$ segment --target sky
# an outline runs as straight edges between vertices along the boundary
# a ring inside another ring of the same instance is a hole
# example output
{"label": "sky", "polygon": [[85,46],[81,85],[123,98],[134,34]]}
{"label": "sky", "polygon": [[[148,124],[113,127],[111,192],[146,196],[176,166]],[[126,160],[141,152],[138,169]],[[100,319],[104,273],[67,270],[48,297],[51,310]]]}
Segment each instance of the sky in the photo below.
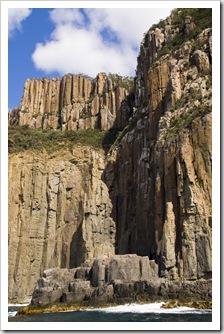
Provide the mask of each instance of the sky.
{"label": "sky", "polygon": [[172,8],[58,8],[8,8],[8,110],[19,106],[23,93],[24,84],[27,78],[60,77],[68,73],[84,73],[94,78],[99,72],[118,73],[123,76],[134,76],[140,45],[143,35],[152,25],[169,16]]}

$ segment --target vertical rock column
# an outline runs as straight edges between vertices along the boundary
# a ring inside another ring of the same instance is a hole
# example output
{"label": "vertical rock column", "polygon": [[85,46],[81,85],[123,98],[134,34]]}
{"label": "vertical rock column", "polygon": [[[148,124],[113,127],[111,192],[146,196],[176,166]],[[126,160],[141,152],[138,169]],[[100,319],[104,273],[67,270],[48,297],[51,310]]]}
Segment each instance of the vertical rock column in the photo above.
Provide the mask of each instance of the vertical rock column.
{"label": "vertical rock column", "polygon": [[32,80],[28,79],[25,84],[24,90],[24,94],[21,102],[20,109],[18,115],[19,120],[18,125],[27,125],[34,128],[53,129],[57,129],[58,124],[59,106],[60,79],[56,78],[50,79],[43,78],[45,79],[36,79]]}
{"label": "vertical rock column", "polygon": [[30,152],[25,152],[21,154],[13,154],[9,156],[9,214],[8,231],[9,291],[9,301],[15,303],[26,302],[30,299],[35,283],[45,269],[54,267],[71,268],[79,266],[86,260],[92,261],[94,257],[100,254],[110,255],[114,254],[115,232],[115,224],[110,216],[112,207],[107,188],[101,179],[104,166],[104,152],[96,151],[89,147],[75,146],[73,152],[63,151],[55,152],[53,156],[41,154],[36,155]]}
{"label": "vertical rock column", "polygon": [[[85,128],[85,125],[82,119],[91,118],[91,114],[88,111],[86,104],[88,101],[91,92],[92,86],[91,80],[83,76],[77,75],[68,74],[62,78],[61,83],[61,88],[60,111],[60,122],[62,130],[75,130],[78,128]],[[91,128],[91,125],[87,125],[86,128]]]}

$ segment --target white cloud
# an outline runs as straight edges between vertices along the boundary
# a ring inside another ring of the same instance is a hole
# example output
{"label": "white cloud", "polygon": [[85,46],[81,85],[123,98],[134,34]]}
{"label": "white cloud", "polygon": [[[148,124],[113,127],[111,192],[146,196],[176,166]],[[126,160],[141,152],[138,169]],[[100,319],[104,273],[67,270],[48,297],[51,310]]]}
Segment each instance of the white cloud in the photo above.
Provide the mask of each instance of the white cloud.
{"label": "white cloud", "polygon": [[50,12],[50,17],[51,19],[56,25],[61,24],[67,23],[82,24],[84,23],[84,17],[81,12],[76,9],[65,9],[61,8],[63,9],[55,9]]}
{"label": "white cloud", "polygon": [[35,66],[49,74],[55,70],[62,75],[69,72],[76,73],[85,73],[94,77],[100,72],[115,72],[124,75],[133,75],[136,67],[136,59],[143,33],[147,31],[153,23],[157,23],[162,18],[164,18],[170,14],[171,9],[103,9],[86,9],[81,12],[77,9],[55,9],[50,12],[50,17],[55,26],[55,28],[50,37],[50,40],[44,43],[38,43],[32,56]]}
{"label": "white cloud", "polygon": [[104,9],[86,9],[91,19],[92,25],[96,26],[100,29],[106,26],[110,27],[116,34],[118,34],[121,40],[132,45],[139,45],[141,39],[144,33],[150,28],[153,23],[158,23],[160,19],[166,18],[170,13],[171,9],[164,8],[156,9],[155,8],[149,9],[111,9],[108,8]]}
{"label": "white cloud", "polygon": [[104,71],[105,72],[129,72],[133,59],[135,59],[135,55],[132,50],[127,50],[129,52],[129,57],[126,57],[126,50],[115,47],[109,47],[104,44],[100,35],[93,31],[88,31],[84,29],[77,29],[70,25],[65,25],[61,26],[58,26],[54,33],[54,39],[46,44],[38,44],[33,55],[33,60],[37,67],[48,73],[55,71],[57,71],[62,74],[70,72],[75,73],[85,73],[91,76],[95,77],[97,73]]}
{"label": "white cloud", "polygon": [[9,8],[8,11],[8,33],[9,37],[11,37],[15,29],[21,30],[22,27],[21,22],[24,20],[31,14],[32,10],[27,8]]}

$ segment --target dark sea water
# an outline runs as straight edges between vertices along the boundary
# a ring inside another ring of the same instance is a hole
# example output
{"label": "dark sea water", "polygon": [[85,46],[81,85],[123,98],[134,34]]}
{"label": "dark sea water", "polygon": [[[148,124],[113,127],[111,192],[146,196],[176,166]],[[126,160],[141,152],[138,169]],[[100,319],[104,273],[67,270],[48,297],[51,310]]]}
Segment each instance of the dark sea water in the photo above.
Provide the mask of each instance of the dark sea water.
{"label": "dark sea water", "polygon": [[9,306],[9,322],[212,322],[212,314],[211,310],[198,310],[185,307],[179,307],[172,309],[161,309],[160,307],[162,303],[154,303],[152,304],[147,304],[141,305],[137,304],[133,304],[111,307],[103,309],[90,309],[79,311],[71,311],[50,313],[31,315],[15,316],[16,313],[21,306]]}

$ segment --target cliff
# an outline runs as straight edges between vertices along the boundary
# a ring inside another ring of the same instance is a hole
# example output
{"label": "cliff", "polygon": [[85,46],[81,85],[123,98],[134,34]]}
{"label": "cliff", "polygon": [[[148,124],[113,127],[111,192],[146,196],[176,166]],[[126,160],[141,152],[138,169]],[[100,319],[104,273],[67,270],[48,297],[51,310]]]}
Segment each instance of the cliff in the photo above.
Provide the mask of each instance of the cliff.
{"label": "cliff", "polygon": [[154,260],[149,260],[148,257],[142,257],[135,254],[125,254],[127,255],[98,256],[90,266],[89,263],[83,263],[81,267],[70,269],[53,268],[44,271],[42,276],[35,285],[31,303],[27,308],[21,310],[21,314],[41,311],[48,311],[53,305],[57,307],[63,303],[65,308],[73,305],[85,307],[103,305],[114,303],[118,304],[136,301],[151,301],[163,298],[163,300],[171,299],[178,299],[182,303],[186,303],[199,301],[203,304],[211,300],[211,282],[208,280],[200,280],[189,282],[173,281],[169,281],[164,278],[158,278],[158,266]]}
{"label": "cliff", "polygon": [[[113,85],[113,80],[102,74],[98,75],[95,81],[75,75],[68,75],[61,79],[27,80],[21,106],[10,113],[9,124],[26,125],[31,128],[71,130],[94,128],[105,131],[104,140],[108,139],[113,131],[117,134],[116,140],[112,140],[109,152],[87,146],[76,145],[69,149],[62,143],[63,150],[53,153],[30,151],[10,154],[9,160],[9,301],[25,301],[31,296],[35,283],[46,269],[55,267],[68,268],[81,267],[86,260],[89,267],[93,266],[94,257],[102,255],[111,256],[115,254],[135,254],[155,262],[157,279],[153,282],[175,282],[176,290],[181,291],[181,282],[205,282],[211,285],[212,265],[212,210],[211,205],[212,171],[212,138],[211,134],[212,120],[212,88],[211,84],[212,44],[211,13],[206,9],[183,9],[174,11],[167,19],[154,26],[145,34],[140,47],[134,84],[134,94],[128,95],[126,88]],[[73,282],[76,269],[69,273],[69,281],[61,293],[69,292],[69,284]],[[152,286],[147,283],[147,294],[154,293]],[[142,281],[143,276],[139,275],[137,281]],[[143,279],[149,282],[151,278],[147,277]],[[62,297],[59,292],[57,302]],[[45,115],[50,110],[52,115]]]}
{"label": "cliff", "polygon": [[123,115],[122,110],[127,108],[125,99],[132,87],[132,79],[128,77],[123,78],[118,75],[99,73],[95,80],[83,75],[77,75],[71,74],[65,75],[62,79],[56,78],[49,79],[45,78],[41,79],[28,79],[25,84],[23,97],[20,106],[12,110],[9,116],[9,125],[27,125],[32,128],[51,129],[55,130],[59,129],[64,130],[93,129],[107,130],[113,126],[124,127],[126,120]]}
{"label": "cliff", "polygon": [[113,205],[113,218],[116,222],[117,230],[116,247],[118,254],[135,253],[148,256],[159,264],[160,275],[171,278],[182,277],[186,279],[196,279],[202,277],[211,277],[211,259],[212,255],[211,240],[212,223],[211,202],[212,135],[211,130],[212,123],[211,106],[211,61],[212,57],[211,42],[211,29],[209,28],[198,34],[195,40],[186,39],[177,49],[158,58],[159,51],[169,46],[170,35],[166,33],[172,30],[172,16],[164,23],[165,28],[161,29],[157,28],[148,32],[142,42],[137,69],[137,75],[135,83],[135,101],[136,107],[132,118],[118,147],[117,151],[112,151],[108,163],[109,174],[105,171],[105,180],[109,187]]}
{"label": "cliff", "polygon": [[47,153],[37,154],[26,152],[9,156],[9,180],[10,184],[9,199],[10,208],[9,213],[9,300],[14,302],[19,301],[24,302],[31,297],[35,283],[44,269],[53,267],[70,268],[78,266],[87,259],[103,254],[114,255],[115,231],[115,224],[110,215],[112,206],[106,185],[101,181],[101,175],[105,167],[104,156],[103,152],[93,150],[89,147],[80,147],[76,146],[72,152],[60,151],[48,157]]}

